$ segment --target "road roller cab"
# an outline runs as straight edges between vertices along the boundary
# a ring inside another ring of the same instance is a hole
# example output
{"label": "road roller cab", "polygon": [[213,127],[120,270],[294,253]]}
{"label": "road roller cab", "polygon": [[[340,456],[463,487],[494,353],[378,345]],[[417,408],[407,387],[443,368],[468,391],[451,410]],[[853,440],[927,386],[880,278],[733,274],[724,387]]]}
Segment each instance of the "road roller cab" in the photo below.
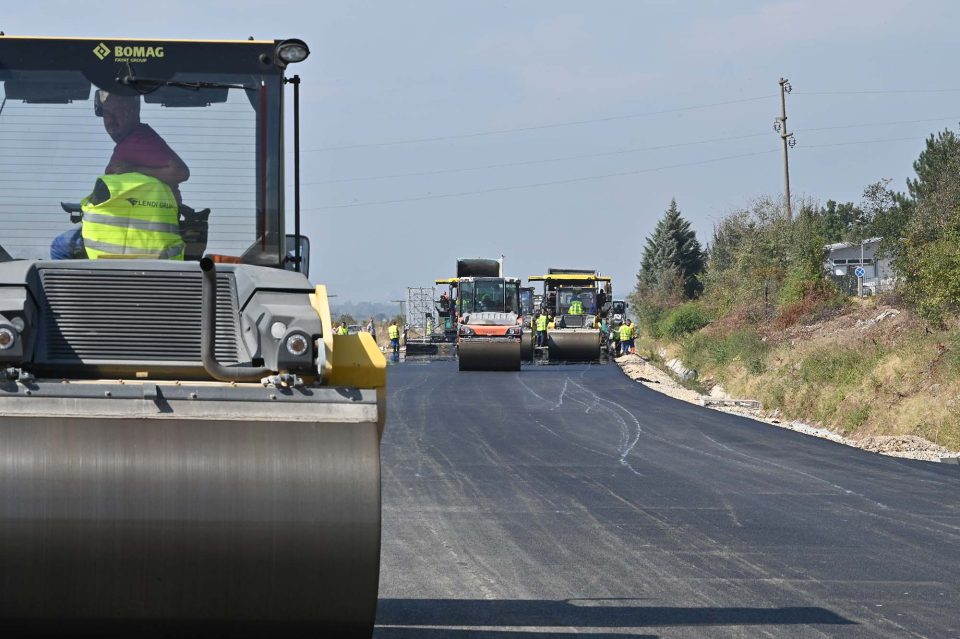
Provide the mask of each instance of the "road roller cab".
{"label": "road roller cab", "polygon": [[372,631],[378,587],[380,526],[379,443],[385,419],[385,360],[368,334],[334,336],[325,287],[308,281],[309,242],[300,233],[298,181],[295,170],[292,208],[286,200],[284,111],[292,92],[296,151],[299,76],[287,77],[288,66],[306,57],[308,49],[301,40],[197,41],[27,38],[0,36],[0,137],[4,138],[0,278],[0,505],[0,625],[13,620],[59,629],[70,619],[107,634],[119,624],[197,624],[224,634],[254,630],[274,636],[320,630],[367,637]]}

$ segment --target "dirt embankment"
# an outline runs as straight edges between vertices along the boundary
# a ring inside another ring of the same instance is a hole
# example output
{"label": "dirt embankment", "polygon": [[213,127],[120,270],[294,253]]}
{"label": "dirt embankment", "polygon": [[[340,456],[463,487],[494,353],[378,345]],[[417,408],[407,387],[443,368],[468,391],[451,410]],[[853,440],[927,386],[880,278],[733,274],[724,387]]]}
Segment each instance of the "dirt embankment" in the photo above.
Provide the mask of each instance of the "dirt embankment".
{"label": "dirt embankment", "polygon": [[[649,348],[644,357],[629,355],[616,360],[627,375],[652,389],[686,401],[760,420],[766,423],[886,455],[933,461],[956,461],[960,453],[960,331],[933,331],[908,311],[860,300],[820,321],[780,328],[773,325],[752,328],[751,339],[741,337],[746,329],[719,322],[682,342]],[[681,382],[679,378],[689,374],[695,368],[696,382]]]}

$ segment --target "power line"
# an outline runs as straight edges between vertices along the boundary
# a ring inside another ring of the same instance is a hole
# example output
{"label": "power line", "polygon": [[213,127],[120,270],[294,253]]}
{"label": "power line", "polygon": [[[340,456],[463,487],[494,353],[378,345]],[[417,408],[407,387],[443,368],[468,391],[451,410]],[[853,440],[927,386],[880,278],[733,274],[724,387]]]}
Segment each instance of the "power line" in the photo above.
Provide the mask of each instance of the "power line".
{"label": "power line", "polygon": [[[768,135],[764,133],[756,133],[668,144],[601,152],[522,161],[497,163],[447,169],[344,178],[314,181],[302,183],[309,186],[354,182],[450,174],[482,170],[517,167],[584,159],[615,156],[619,155],[720,142],[743,140]],[[951,117],[838,125],[834,126],[796,129],[797,132],[809,132],[860,128],[954,120],[960,120],[960,115]],[[816,148],[806,144],[804,148]]]}
{"label": "power line", "polygon": [[884,126],[906,124],[924,123],[931,122],[953,120],[960,120],[960,116],[950,116],[948,117],[930,118],[926,119],[908,120],[867,123],[852,124],[835,126],[796,129],[796,131],[801,132],[821,131],[857,128],[867,128],[877,126]]}
{"label": "power line", "polygon": [[347,178],[316,181],[302,183],[306,185],[315,185],[412,177],[447,174],[501,168],[505,168],[583,159],[614,156],[641,152],[705,144],[718,142],[733,141],[765,136],[767,133],[750,134],[693,141],[604,152],[531,160],[427,171]]}
{"label": "power line", "polygon": [[518,190],[590,181],[648,173],[677,168],[694,166],[742,158],[777,153],[777,149],[727,156],[687,163],[683,163],[643,169],[598,175],[511,186],[469,191],[421,196],[416,197],[324,206],[308,209],[312,211],[338,209],[419,201],[467,196],[480,194]]}
{"label": "power line", "polygon": [[887,138],[869,140],[853,141],[833,143],[812,145],[800,145],[796,148],[803,149],[812,149],[845,146],[849,146],[900,141],[916,141],[919,139],[915,136],[909,137]]}
{"label": "power line", "polygon": [[944,88],[940,89],[896,89],[874,90],[857,90],[835,91],[810,91],[798,92],[794,95],[808,95],[812,96],[833,95],[874,95],[897,94],[915,94],[960,92],[960,88]]}
{"label": "power line", "polygon": [[690,106],[599,118],[569,121],[503,129],[474,132],[461,134],[366,143],[322,147],[311,149],[302,150],[302,152],[318,152],[422,143],[471,138],[570,126],[648,117],[658,115],[690,111],[751,102],[775,97],[775,93],[755,97]]}
{"label": "power line", "polygon": [[[482,131],[460,134],[343,145],[330,146],[304,150],[304,152],[318,152],[433,142],[457,139],[462,139],[536,130],[638,118],[752,102],[776,97],[778,94],[768,94],[759,96],[713,103],[615,116],[562,122],[495,130]],[[935,93],[949,93],[960,92],[960,88],[931,88],[929,89],[891,89],[835,91],[813,91],[797,92],[796,95],[817,96],[842,95],[930,94]]]}

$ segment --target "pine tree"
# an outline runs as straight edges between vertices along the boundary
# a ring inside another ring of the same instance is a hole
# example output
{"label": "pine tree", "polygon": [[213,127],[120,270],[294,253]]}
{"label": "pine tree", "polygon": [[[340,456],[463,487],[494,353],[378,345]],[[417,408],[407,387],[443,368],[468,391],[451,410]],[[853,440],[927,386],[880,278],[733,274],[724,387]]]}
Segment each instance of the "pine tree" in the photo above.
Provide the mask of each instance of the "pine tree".
{"label": "pine tree", "polygon": [[665,271],[675,273],[682,283],[684,296],[689,299],[701,293],[702,285],[698,277],[705,270],[705,256],[700,244],[688,221],[683,218],[674,198],[652,234],[647,239],[638,276],[639,282],[649,287],[653,287],[664,280]]}

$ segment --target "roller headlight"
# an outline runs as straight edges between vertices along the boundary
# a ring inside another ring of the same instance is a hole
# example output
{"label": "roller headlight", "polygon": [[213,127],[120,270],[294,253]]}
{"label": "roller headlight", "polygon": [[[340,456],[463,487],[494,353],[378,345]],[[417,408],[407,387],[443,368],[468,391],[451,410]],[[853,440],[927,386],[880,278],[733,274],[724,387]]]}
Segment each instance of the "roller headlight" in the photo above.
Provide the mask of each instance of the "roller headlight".
{"label": "roller headlight", "polygon": [[514,326],[509,328],[505,331],[506,336],[517,337],[521,336],[522,330],[521,326]]}
{"label": "roller headlight", "polygon": [[475,334],[475,331],[471,328],[462,324],[460,327],[460,336],[471,336]]}
{"label": "roller headlight", "polygon": [[309,348],[309,340],[304,334],[295,333],[286,338],[285,344],[286,350],[292,355],[298,357],[303,356]]}
{"label": "roller headlight", "polygon": [[7,350],[11,348],[15,345],[17,338],[15,331],[9,327],[0,327],[0,350]]}
{"label": "roller headlight", "polygon": [[300,62],[306,59],[310,53],[306,43],[299,39],[288,39],[278,44],[276,48],[276,54],[279,59],[288,64]]}

